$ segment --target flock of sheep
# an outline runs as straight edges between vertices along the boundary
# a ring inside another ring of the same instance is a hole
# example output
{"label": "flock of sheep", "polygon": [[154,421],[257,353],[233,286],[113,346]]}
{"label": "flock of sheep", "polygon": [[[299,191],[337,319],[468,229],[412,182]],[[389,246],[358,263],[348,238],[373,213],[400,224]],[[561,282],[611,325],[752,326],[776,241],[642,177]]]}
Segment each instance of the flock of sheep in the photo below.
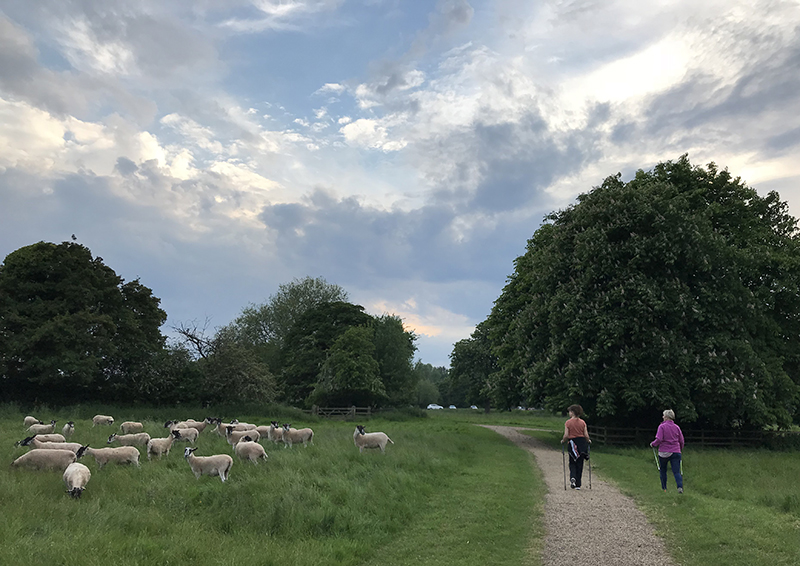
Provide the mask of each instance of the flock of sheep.
{"label": "flock of sheep", "polygon": [[[313,430],[309,428],[295,429],[289,424],[280,425],[274,420],[267,426],[259,426],[234,420],[226,424],[219,418],[207,417],[203,420],[167,421],[164,426],[170,433],[164,438],[153,438],[145,432],[143,423],[130,421],[120,423],[120,434],[111,433],[106,444],[119,443],[118,447],[91,448],[90,446],[68,441],[75,429],[73,421],[66,422],[60,433],[55,433],[56,421],[45,424],[34,417],[28,416],[23,420],[29,436],[16,444],[32,448],[12,462],[11,467],[25,467],[40,470],[63,470],[63,479],[69,494],[74,498],[79,498],[91,477],[90,468],[77,461],[85,455],[94,457],[99,471],[108,463],[131,464],[139,466],[139,446],[146,448],[147,460],[168,455],[174,443],[183,441],[194,445],[201,433],[209,426],[228,441],[237,457],[255,463],[268,457],[264,448],[259,442],[265,440],[290,448],[295,444],[313,444]],[[208,456],[194,456],[196,447],[185,447],[184,456],[197,479],[205,475],[219,476],[222,482],[227,481],[234,459],[225,453]],[[366,449],[380,449],[384,454],[387,444],[394,443],[384,432],[367,433],[362,425],[357,425],[354,434],[354,443],[361,453]],[[96,414],[92,420],[93,426],[114,424],[114,417]]]}

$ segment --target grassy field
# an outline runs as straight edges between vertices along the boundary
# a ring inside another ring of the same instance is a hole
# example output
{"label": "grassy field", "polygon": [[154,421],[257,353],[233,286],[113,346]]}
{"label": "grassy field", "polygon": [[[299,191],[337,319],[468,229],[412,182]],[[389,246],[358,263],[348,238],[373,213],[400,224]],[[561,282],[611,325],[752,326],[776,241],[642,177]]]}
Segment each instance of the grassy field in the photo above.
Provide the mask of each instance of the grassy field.
{"label": "grassy field", "polygon": [[[260,414],[228,415],[259,424],[290,419],[296,427],[311,426],[315,431],[315,444],[308,448],[267,447],[270,460],[257,466],[237,461],[226,484],[213,477],[194,478],[178,443],[164,460],[149,462],[143,453],[140,468],[110,465],[99,471],[91,456],[83,459],[93,476],[81,500],[72,500],[65,492],[60,473],[9,469],[9,462],[26,451],[13,445],[24,436],[23,413],[11,406],[0,407],[0,536],[0,564],[170,565],[209,564],[221,565],[414,564],[506,565],[537,564],[542,534],[540,519],[544,487],[530,456],[497,435],[471,423],[488,421],[485,415],[461,411],[410,420],[391,415],[365,423],[368,430],[383,430],[395,441],[384,456],[373,450],[360,455],[351,440],[355,423],[298,419],[299,414]],[[202,418],[203,413],[100,407],[84,407],[60,410],[40,408],[33,414],[42,420],[77,421],[73,441],[103,447],[112,427],[91,427],[91,414],[103,412],[122,420],[142,420],[151,436],[167,436],[162,422],[176,416]],[[197,455],[232,452],[228,444],[208,429],[199,438]],[[535,417],[507,414],[487,418],[498,423],[538,426]]]}
{"label": "grassy field", "polygon": [[[685,494],[677,494],[673,475],[668,471],[668,493],[661,492],[659,477],[652,451],[648,448],[615,448],[594,446],[592,458],[593,472],[618,486],[622,492],[632,496],[666,542],[669,551],[683,566],[795,566],[800,563],[800,452],[773,452],[764,450],[726,449],[697,450],[688,445],[684,453],[684,472]],[[529,433],[557,447],[561,433]]]}

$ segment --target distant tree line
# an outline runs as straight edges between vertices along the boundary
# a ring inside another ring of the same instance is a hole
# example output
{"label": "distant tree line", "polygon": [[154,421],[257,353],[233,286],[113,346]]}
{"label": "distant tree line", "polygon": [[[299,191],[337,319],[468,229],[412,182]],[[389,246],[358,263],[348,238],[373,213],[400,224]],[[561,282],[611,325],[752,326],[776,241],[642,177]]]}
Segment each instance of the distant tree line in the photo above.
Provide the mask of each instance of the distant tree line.
{"label": "distant tree line", "polygon": [[788,427],[800,422],[800,252],[796,219],[789,215],[787,206],[774,191],[764,197],[714,164],[694,168],[685,155],[675,162],[665,162],[625,183],[618,174],[579,198],[577,204],[551,214],[528,242],[488,318],[478,325],[471,337],[454,345],[449,378],[476,399],[487,397],[496,407],[507,408],[520,404],[559,411],[579,402],[594,421],[627,426],[656,424],[664,408],[673,408],[682,422],[720,428]]}
{"label": "distant tree line", "polygon": [[69,241],[59,244],[40,242],[11,252],[0,267],[0,397],[8,401],[55,403],[68,403],[92,401],[203,404],[250,402],[282,402],[296,406],[329,405],[409,406],[438,400],[446,382],[446,369],[413,362],[416,338],[396,315],[371,316],[360,306],[348,302],[347,294],[341,287],[309,277],[285,284],[264,304],[247,306],[231,324],[211,330],[207,324],[181,323],[175,328],[178,339],[168,340],[160,330],[168,317],[151,291],[138,280],[127,283],[84,246]]}

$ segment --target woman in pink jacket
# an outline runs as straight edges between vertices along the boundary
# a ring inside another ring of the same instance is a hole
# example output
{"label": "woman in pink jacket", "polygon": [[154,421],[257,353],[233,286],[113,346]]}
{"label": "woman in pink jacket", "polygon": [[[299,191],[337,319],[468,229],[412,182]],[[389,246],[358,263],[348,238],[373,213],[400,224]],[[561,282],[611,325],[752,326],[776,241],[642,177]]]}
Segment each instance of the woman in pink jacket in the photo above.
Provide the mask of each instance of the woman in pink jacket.
{"label": "woman in pink jacket", "polygon": [[655,440],[651,442],[651,447],[658,447],[658,455],[661,483],[663,491],[667,492],[667,464],[669,461],[677,486],[678,493],[683,493],[683,480],[681,472],[681,460],[684,443],[684,438],[680,427],[674,423],[675,415],[674,410],[668,409],[663,412],[663,421],[658,428]]}

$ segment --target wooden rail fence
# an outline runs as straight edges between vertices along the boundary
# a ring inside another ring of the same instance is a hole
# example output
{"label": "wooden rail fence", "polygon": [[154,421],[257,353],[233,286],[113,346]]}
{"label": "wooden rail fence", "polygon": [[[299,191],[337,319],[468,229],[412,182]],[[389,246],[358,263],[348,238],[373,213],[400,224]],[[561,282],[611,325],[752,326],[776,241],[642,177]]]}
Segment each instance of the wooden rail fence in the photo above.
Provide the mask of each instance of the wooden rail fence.
{"label": "wooden rail fence", "polygon": [[372,412],[370,407],[358,407],[354,406],[348,407],[320,407],[315,405],[309,410],[304,411],[310,414],[325,418],[339,418],[347,420],[356,418],[357,417],[364,417],[369,418]]}
{"label": "wooden rail fence", "polygon": [[[683,430],[684,438],[687,444],[705,447],[756,447],[761,446],[771,441],[785,439],[792,436],[799,437],[800,432],[796,431],[725,431],[703,430]],[[612,445],[640,445],[651,442],[655,437],[656,429],[589,426],[589,432],[593,441],[603,444]]]}

